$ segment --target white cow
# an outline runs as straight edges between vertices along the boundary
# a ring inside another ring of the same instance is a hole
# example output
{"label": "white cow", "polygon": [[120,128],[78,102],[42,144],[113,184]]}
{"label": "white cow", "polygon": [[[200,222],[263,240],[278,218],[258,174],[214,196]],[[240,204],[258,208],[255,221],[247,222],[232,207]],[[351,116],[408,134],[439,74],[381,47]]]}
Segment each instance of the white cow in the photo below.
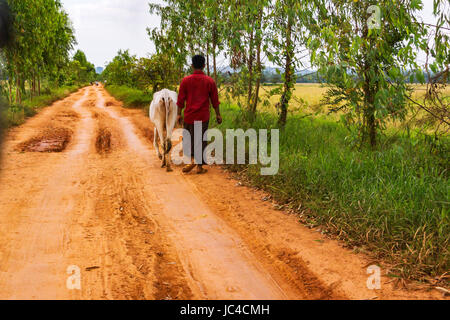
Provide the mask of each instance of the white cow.
{"label": "white cow", "polygon": [[[162,162],[162,168],[166,167],[168,172],[172,172],[169,153],[172,148],[172,144],[171,140],[173,131],[176,124],[178,110],[177,103],[178,96],[176,92],[165,89],[164,88],[163,90],[155,93],[150,108],[150,120],[155,124],[154,139],[154,145],[158,155]],[[163,147],[163,155],[160,151],[159,144]]]}

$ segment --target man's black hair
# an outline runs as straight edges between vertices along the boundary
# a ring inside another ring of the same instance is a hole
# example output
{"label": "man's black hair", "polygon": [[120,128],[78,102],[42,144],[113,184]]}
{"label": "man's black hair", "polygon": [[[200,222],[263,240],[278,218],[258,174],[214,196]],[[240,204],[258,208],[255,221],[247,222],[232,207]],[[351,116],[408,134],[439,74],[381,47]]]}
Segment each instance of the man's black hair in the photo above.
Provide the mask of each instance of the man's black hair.
{"label": "man's black hair", "polygon": [[204,69],[206,62],[205,57],[202,55],[195,55],[192,59],[192,64],[194,68],[200,70]]}

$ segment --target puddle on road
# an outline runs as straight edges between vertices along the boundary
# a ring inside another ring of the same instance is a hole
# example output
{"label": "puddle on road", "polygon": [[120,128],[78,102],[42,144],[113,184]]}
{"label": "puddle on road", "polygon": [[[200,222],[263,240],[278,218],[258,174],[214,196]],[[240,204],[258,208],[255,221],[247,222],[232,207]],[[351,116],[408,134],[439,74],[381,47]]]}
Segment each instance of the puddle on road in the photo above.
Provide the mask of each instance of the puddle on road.
{"label": "puddle on road", "polygon": [[109,129],[107,128],[102,128],[97,131],[96,147],[97,153],[102,154],[109,153],[111,150],[111,133]]}
{"label": "puddle on road", "polygon": [[64,151],[71,139],[73,133],[71,130],[64,128],[51,128],[53,129],[48,129],[41,135],[37,137],[32,138],[25,142],[19,145],[17,148],[20,152],[30,152],[51,153],[55,153]]}

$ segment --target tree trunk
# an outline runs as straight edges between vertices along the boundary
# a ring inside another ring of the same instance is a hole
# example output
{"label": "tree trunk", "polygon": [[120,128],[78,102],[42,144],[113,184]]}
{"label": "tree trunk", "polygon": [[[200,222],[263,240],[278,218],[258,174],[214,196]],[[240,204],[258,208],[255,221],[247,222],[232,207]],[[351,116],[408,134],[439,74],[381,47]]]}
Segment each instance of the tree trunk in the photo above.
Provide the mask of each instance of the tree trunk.
{"label": "tree trunk", "polygon": [[40,76],[38,76],[38,94],[40,97],[41,93],[41,83]]}
{"label": "tree trunk", "polygon": [[213,48],[212,47],[213,53],[213,69],[214,79],[217,85],[217,66],[216,57],[217,39],[217,30],[216,19],[214,19],[213,34],[212,32],[213,44],[212,42]]}
{"label": "tree trunk", "polygon": [[20,79],[20,83],[19,83],[20,85],[21,95],[21,99],[22,101],[22,97],[26,97],[25,81],[25,79]]}
{"label": "tree trunk", "polygon": [[[378,87],[376,79],[373,79],[370,71],[374,65],[374,62],[369,60],[370,58],[369,52],[373,47],[371,41],[370,41],[368,46],[363,47],[365,56],[364,67],[364,82],[363,86],[364,96],[364,109],[363,111],[364,121],[362,130],[363,136],[362,142],[366,142],[368,140],[372,149],[375,149],[377,144],[377,127],[375,115],[375,95]],[[363,37],[367,39],[369,30],[366,25],[363,31]]]}
{"label": "tree trunk", "polygon": [[20,76],[18,73],[16,76],[16,104],[20,104],[21,103],[21,99],[20,82]]}
{"label": "tree trunk", "polygon": [[12,80],[10,76],[9,77],[8,83],[9,85],[9,100],[8,98],[10,105],[12,102]]}
{"label": "tree trunk", "polygon": [[209,53],[209,41],[207,41],[206,57],[207,71],[207,75],[210,76],[210,68]]}
{"label": "tree trunk", "polygon": [[292,95],[293,78],[295,71],[293,70],[292,63],[294,49],[292,45],[292,36],[293,18],[289,15],[288,19],[286,31],[285,61],[284,86],[284,90],[281,98],[279,103],[280,111],[279,124],[282,128],[286,125],[287,119],[288,106]]}
{"label": "tree trunk", "polygon": [[254,37],[253,30],[250,36],[249,49],[247,65],[248,69],[248,85],[247,104],[247,108],[251,110],[251,105],[253,90],[253,70],[254,56],[253,52],[254,42]]}
{"label": "tree trunk", "polygon": [[258,75],[256,84],[255,89],[255,93],[252,108],[252,113],[256,113],[257,108],[258,104],[259,94],[261,82],[262,72],[261,53],[261,42],[259,42],[257,52],[257,69]]}
{"label": "tree trunk", "polygon": [[[374,105],[375,95],[373,85],[371,85],[370,76],[367,72],[365,75],[365,80],[363,88],[365,98],[364,99],[364,113],[363,111],[364,119],[364,127],[362,128],[363,132],[363,141],[367,139],[373,149],[377,146],[377,129],[375,115],[375,109]],[[366,61],[365,67],[369,70],[369,68]]]}
{"label": "tree trunk", "polygon": [[372,148],[375,149],[377,145],[377,135],[376,120],[374,114],[375,113],[372,113],[369,118],[368,124],[369,126],[369,131],[370,143]]}
{"label": "tree trunk", "polygon": [[[255,91],[254,99],[252,107],[252,113],[254,113],[255,114],[257,109],[259,96],[260,87],[261,83],[262,73],[261,52],[262,40],[261,36],[258,36],[257,41],[257,52],[256,56],[257,62],[256,60],[257,68],[257,80],[256,84]],[[259,16],[259,26],[258,30],[260,30],[262,23],[262,16],[263,12],[261,9]]]}
{"label": "tree trunk", "polygon": [[36,96],[37,83],[36,79],[36,75],[34,72],[33,77],[33,95]]}

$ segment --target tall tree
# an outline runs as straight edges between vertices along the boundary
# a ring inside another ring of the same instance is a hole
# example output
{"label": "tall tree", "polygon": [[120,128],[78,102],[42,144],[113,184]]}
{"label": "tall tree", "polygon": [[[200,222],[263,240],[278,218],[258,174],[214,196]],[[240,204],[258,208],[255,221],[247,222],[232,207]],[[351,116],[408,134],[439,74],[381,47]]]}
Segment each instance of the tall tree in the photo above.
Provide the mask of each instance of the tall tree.
{"label": "tall tree", "polygon": [[105,77],[109,83],[118,85],[122,85],[135,86],[136,82],[135,72],[137,60],[136,56],[130,54],[128,50],[119,50],[118,54],[113,59],[107,66],[103,72]]}
{"label": "tall tree", "polygon": [[212,55],[213,64],[212,69],[212,76],[218,84],[217,56],[224,48],[224,34],[226,27],[226,19],[225,10],[226,0],[207,0],[202,2],[205,15],[207,22],[204,29],[206,35],[207,49],[206,53],[209,61],[209,56]]}
{"label": "tall tree", "polygon": [[279,122],[280,126],[285,126],[287,119],[288,109],[289,103],[292,97],[294,87],[297,79],[296,72],[297,67],[301,66],[301,57],[297,56],[305,53],[304,45],[305,39],[305,32],[303,25],[306,20],[303,6],[301,2],[293,0],[277,0],[272,3],[270,12],[268,33],[265,50],[268,58],[274,64],[283,67],[281,97],[277,107],[279,114]]}
{"label": "tall tree", "polygon": [[239,73],[239,81],[235,84],[233,96],[246,95],[245,107],[254,115],[259,97],[259,91],[262,74],[262,59],[261,55],[265,32],[265,26],[269,0],[253,0],[238,2],[229,0],[226,3],[227,28],[225,33],[225,37],[227,42],[227,54],[230,58],[232,68]]}
{"label": "tall tree", "polygon": [[423,6],[420,0],[371,0],[365,1],[343,0],[310,0],[306,11],[311,13],[308,25],[310,32],[309,46],[312,51],[311,60],[318,68],[320,73],[331,87],[326,98],[333,111],[345,111],[347,123],[359,125],[361,141],[368,141],[373,148],[377,145],[377,132],[385,127],[387,119],[404,119],[406,112],[406,102],[408,90],[404,75],[409,70],[417,68],[417,54],[424,31],[414,18]]}
{"label": "tall tree", "polygon": [[422,70],[425,70],[426,80],[421,75],[418,80],[422,83],[427,81],[426,93],[421,100],[417,99],[409,99],[413,107],[418,108],[426,112],[425,120],[425,124],[434,127],[434,139],[436,142],[440,135],[444,135],[448,133],[450,129],[450,99],[445,92],[450,80],[450,1],[440,0],[433,0],[433,12],[437,22],[427,21],[422,21],[421,24],[426,31],[428,36],[423,39],[422,49],[426,52],[426,60]]}
{"label": "tall tree", "polygon": [[181,0],[167,0],[165,5],[149,3],[150,12],[158,15],[161,20],[160,26],[153,29],[147,29],[150,38],[154,43],[158,54],[167,55],[174,58],[180,80],[183,76],[187,61],[188,56],[203,51],[204,45],[202,29],[205,20],[201,10],[202,3],[194,0],[183,1]]}
{"label": "tall tree", "polygon": [[16,102],[20,103],[25,92],[25,82],[29,82],[30,91],[32,95],[36,93],[36,87],[40,88],[40,80],[42,76],[48,76],[63,64],[68,63],[68,56],[69,52],[73,47],[75,40],[69,18],[62,8],[60,0],[37,0],[33,1],[17,0],[8,0],[14,19],[13,27],[14,33],[14,40],[10,46],[4,52],[10,84],[10,88],[15,87],[16,95]]}

